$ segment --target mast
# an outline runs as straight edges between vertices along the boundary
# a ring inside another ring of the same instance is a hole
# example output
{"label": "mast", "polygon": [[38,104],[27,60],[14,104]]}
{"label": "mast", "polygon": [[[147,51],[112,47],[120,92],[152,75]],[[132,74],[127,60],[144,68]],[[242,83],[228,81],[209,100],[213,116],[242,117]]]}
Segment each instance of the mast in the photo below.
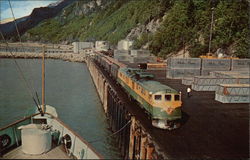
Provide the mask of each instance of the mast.
{"label": "mast", "polygon": [[44,115],[45,111],[45,46],[43,46],[42,62],[42,117]]}

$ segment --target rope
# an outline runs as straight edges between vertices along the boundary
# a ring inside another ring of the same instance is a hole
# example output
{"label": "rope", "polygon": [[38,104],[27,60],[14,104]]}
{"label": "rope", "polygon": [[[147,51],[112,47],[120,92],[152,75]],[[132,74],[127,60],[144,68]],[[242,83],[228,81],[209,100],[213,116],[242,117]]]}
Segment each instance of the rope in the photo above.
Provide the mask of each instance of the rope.
{"label": "rope", "polygon": [[8,0],[11,11],[14,21],[14,22],[18,36],[21,43],[22,43],[21,40],[21,38],[18,28],[14,14],[11,3],[10,4],[10,0]]}
{"label": "rope", "polygon": [[[114,135],[115,135],[121,131],[130,123],[131,123],[131,120],[129,121],[121,128],[117,131],[113,133],[110,135],[106,136],[106,138],[110,137]],[[98,139],[88,142],[89,143],[94,143],[99,141],[103,141],[104,139],[103,137],[102,139]]]}
{"label": "rope", "polygon": [[[25,51],[24,46],[22,42],[20,33],[18,27],[18,25],[17,25],[15,16],[13,10],[10,0],[8,0],[12,15],[13,19],[14,19],[13,21],[15,25],[16,30],[18,35],[19,41],[21,45],[21,47],[24,53],[25,53]],[[28,66],[28,68],[30,68],[32,73],[31,74],[31,81],[30,79],[31,83],[31,88],[34,94],[35,93],[36,95],[36,99],[37,97],[38,104],[40,104],[40,102],[37,92],[34,87],[34,82],[33,78],[34,80],[33,75],[33,71],[31,66]],[[30,64],[28,63],[27,63],[28,65]]]}
{"label": "rope", "polygon": [[[23,79],[25,86],[25,87],[28,91],[28,92],[33,100],[39,111],[40,111],[40,109],[37,102],[34,97],[31,90],[29,85],[28,84],[27,80],[26,80],[22,71],[19,65],[15,59],[13,59],[16,66],[17,72],[18,70],[19,75],[21,78],[22,79]],[[7,48],[10,48],[7,41],[6,40],[3,35],[1,30],[0,29],[0,33],[3,40],[5,41]],[[12,56],[13,58],[14,56],[11,50],[9,50],[9,51]]]}

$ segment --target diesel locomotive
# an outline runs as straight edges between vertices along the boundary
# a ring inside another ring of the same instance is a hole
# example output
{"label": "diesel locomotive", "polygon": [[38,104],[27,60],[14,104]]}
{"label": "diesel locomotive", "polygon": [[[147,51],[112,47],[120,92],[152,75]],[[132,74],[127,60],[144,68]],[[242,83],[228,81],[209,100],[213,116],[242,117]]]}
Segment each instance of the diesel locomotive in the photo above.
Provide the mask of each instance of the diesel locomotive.
{"label": "diesel locomotive", "polygon": [[129,68],[129,67],[119,62],[114,59],[104,55],[96,54],[95,57],[96,62],[107,71],[112,78],[116,80],[133,99],[137,101],[140,106],[145,109],[149,116],[152,122],[153,126],[158,128],[171,130],[180,127],[180,120],[182,116],[181,108],[182,102],[180,93],[172,88],[157,81],[153,81],[153,75],[144,71],[145,70],[139,69]]}

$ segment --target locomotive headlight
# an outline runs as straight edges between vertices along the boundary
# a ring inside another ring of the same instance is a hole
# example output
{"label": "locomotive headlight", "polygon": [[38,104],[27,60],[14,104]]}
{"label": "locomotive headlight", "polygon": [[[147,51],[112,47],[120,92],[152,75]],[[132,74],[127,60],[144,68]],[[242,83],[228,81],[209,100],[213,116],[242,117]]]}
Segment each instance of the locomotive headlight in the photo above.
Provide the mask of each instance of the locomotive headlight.
{"label": "locomotive headlight", "polygon": [[152,92],[149,92],[149,95],[152,95]]}

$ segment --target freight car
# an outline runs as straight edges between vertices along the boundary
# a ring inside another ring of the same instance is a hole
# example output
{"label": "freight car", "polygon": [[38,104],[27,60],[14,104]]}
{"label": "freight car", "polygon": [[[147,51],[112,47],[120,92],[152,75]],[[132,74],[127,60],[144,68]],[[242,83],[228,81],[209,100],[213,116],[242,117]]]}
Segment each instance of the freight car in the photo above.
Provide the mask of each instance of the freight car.
{"label": "freight car", "polygon": [[169,130],[177,128],[180,126],[179,120],[180,120],[182,115],[181,110],[181,95],[177,91],[173,89],[168,86],[164,85],[159,82],[153,80],[153,75],[144,71],[140,69],[133,69],[126,66],[117,62],[113,59],[104,55],[97,54],[95,59],[97,63],[107,71],[114,80],[115,78],[118,82],[124,89],[133,99],[137,101],[140,106],[145,109],[149,116],[152,121],[152,125],[155,127],[165,129],[169,129]]}

